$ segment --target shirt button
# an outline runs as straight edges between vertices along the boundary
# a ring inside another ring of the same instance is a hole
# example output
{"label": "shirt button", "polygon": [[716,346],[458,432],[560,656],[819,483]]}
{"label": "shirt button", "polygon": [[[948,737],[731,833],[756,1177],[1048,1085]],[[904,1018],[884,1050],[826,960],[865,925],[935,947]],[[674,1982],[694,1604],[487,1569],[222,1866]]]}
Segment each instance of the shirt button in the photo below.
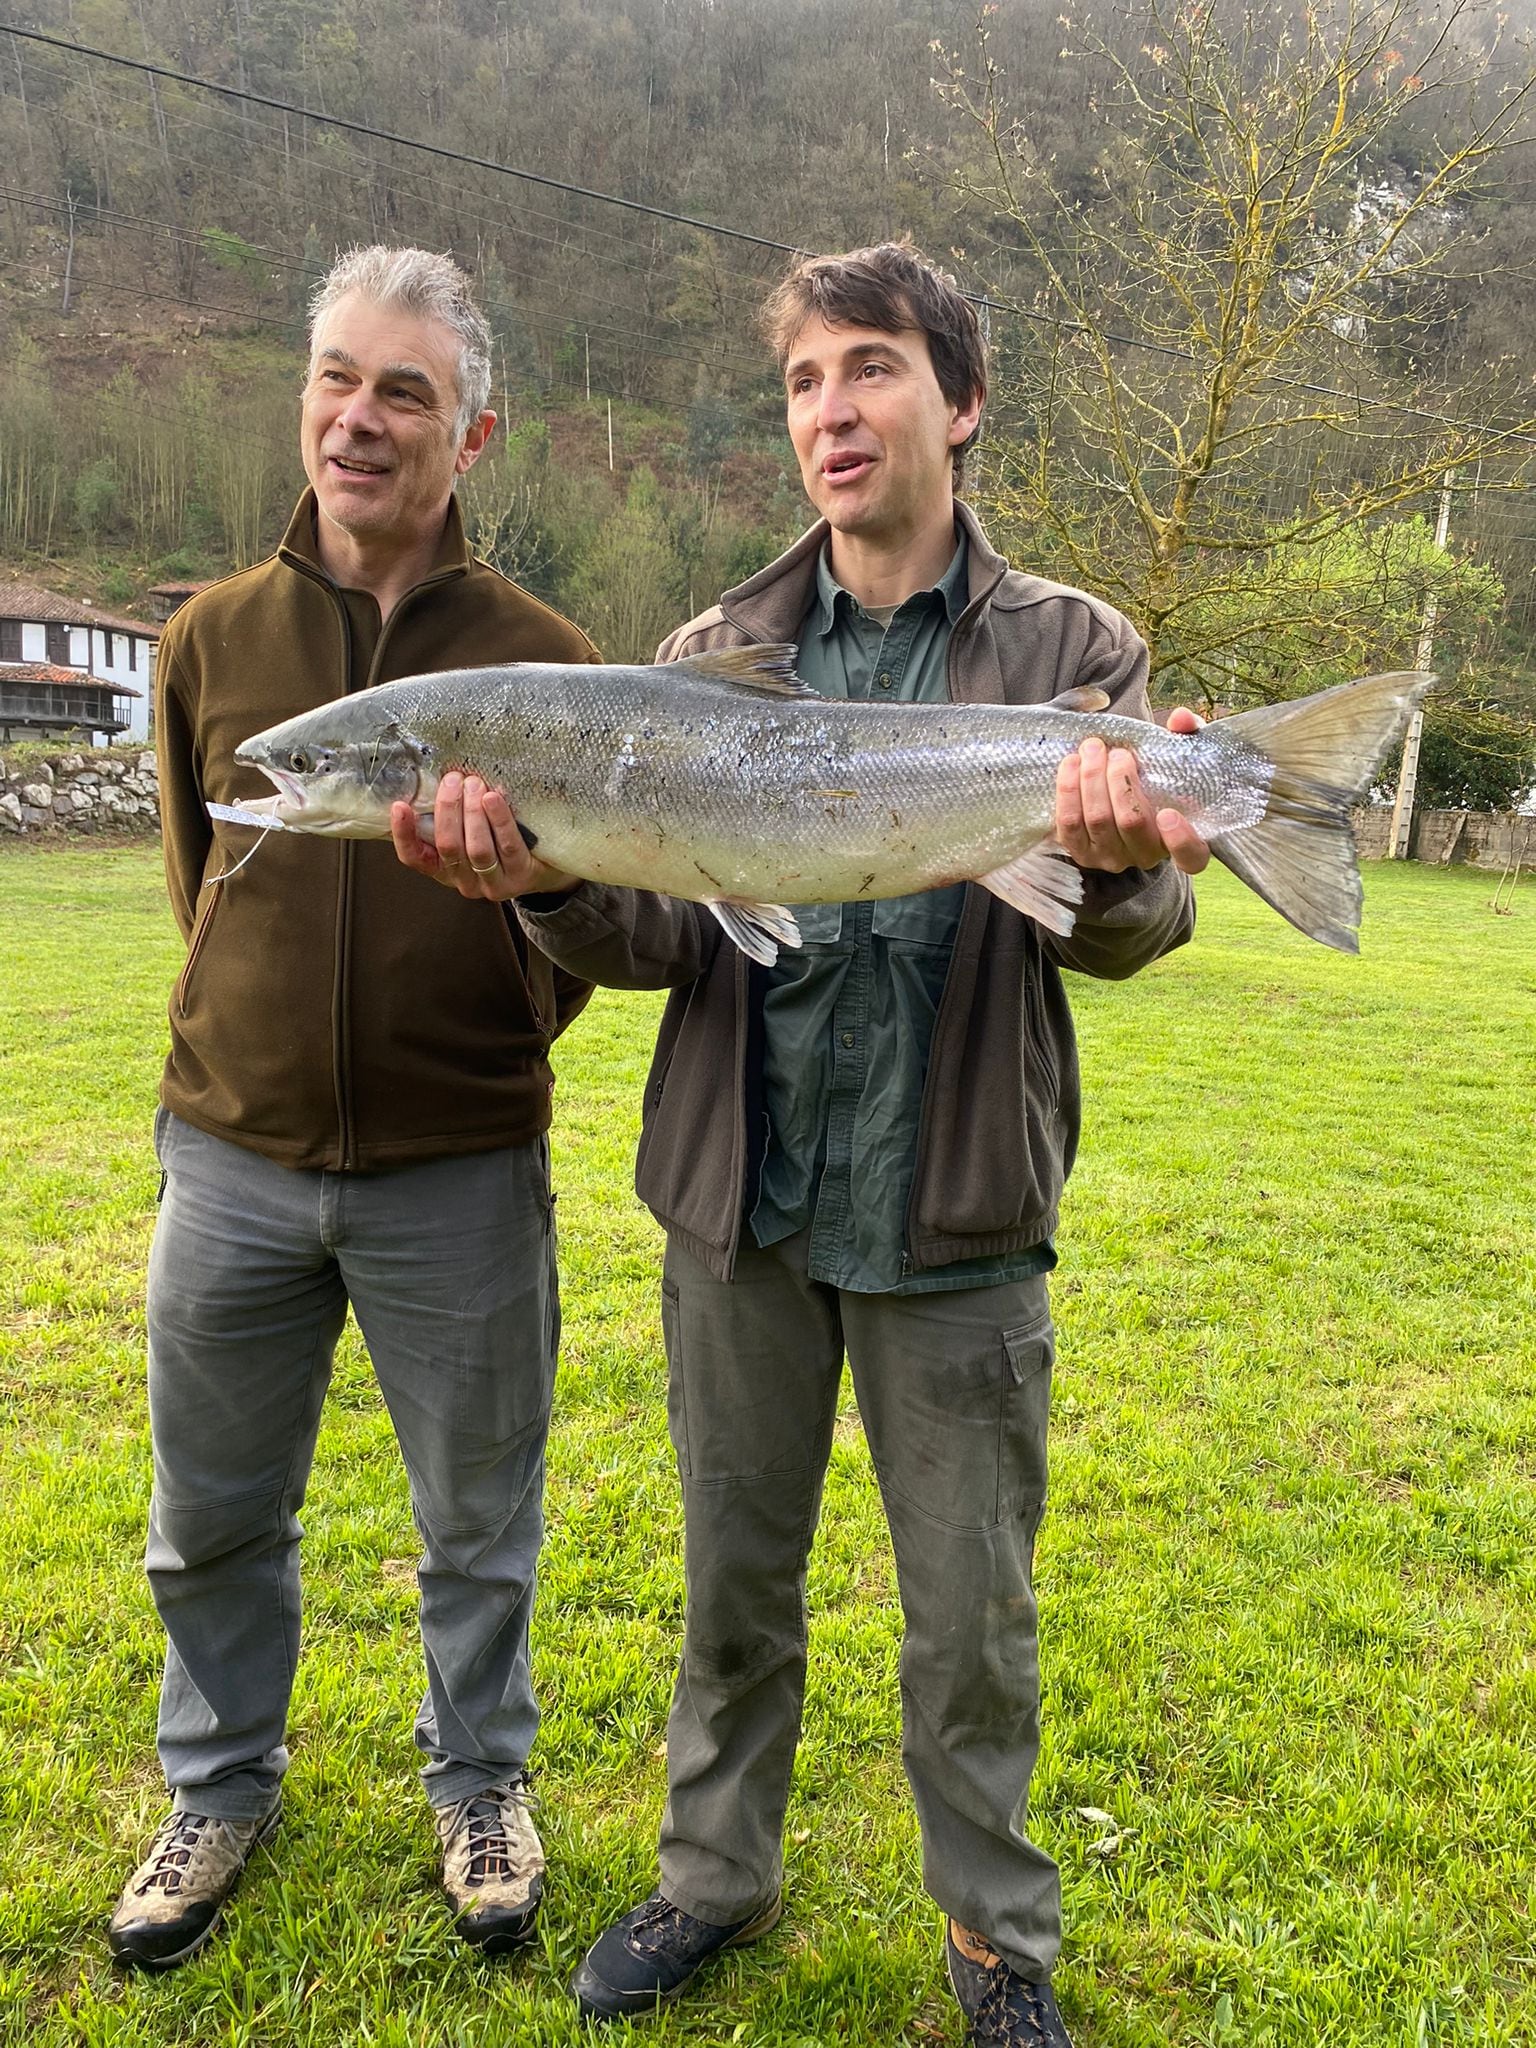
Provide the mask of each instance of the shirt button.
{"label": "shirt button", "polygon": [[893,685],[893,676],[888,672],[882,672],[878,679],[879,686],[883,689],[890,689]]}
{"label": "shirt button", "polygon": [[848,1048],[852,1048],[855,1044],[855,1034],[851,1031],[843,1031],[840,1036],[843,1047]]}

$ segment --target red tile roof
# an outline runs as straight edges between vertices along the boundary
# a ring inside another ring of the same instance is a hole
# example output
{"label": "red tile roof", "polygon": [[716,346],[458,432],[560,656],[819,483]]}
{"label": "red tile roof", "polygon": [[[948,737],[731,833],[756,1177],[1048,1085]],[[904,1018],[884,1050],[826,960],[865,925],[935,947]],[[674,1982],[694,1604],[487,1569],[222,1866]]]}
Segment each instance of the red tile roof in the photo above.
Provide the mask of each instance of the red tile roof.
{"label": "red tile roof", "polygon": [[143,692],[125,684],[94,676],[85,670],[68,668],[46,663],[20,663],[0,662],[0,686],[12,681],[43,687],[75,690],[93,688],[117,696],[142,697]]}
{"label": "red tile roof", "polygon": [[0,618],[36,623],[59,623],[73,625],[94,625],[105,629],[133,634],[149,640],[157,640],[163,630],[161,625],[115,613],[103,608],[17,581],[0,581]]}

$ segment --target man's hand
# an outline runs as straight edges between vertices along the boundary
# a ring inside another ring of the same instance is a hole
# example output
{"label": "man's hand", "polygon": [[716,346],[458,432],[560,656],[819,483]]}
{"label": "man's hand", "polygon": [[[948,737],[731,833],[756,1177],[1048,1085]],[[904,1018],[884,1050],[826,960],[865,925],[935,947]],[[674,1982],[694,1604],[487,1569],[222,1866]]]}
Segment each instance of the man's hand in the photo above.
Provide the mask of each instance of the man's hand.
{"label": "man's hand", "polygon": [[[1169,808],[1154,812],[1142,785],[1136,755],[1128,749],[1107,749],[1102,741],[1090,737],[1058,769],[1055,837],[1080,868],[1115,873],[1132,868],[1150,869],[1166,858],[1186,874],[1198,874],[1208,865],[1210,854],[1206,842],[1180,812]],[[1191,710],[1180,708],[1169,714],[1168,731],[1189,735],[1199,730],[1204,722]]]}
{"label": "man's hand", "polygon": [[479,779],[450,772],[443,777],[436,794],[433,817],[435,845],[422,839],[411,806],[397,802],[391,810],[391,838],[402,864],[471,900],[503,902],[529,894],[565,893],[578,886],[578,880],[542,862],[529,850],[505,796]]}

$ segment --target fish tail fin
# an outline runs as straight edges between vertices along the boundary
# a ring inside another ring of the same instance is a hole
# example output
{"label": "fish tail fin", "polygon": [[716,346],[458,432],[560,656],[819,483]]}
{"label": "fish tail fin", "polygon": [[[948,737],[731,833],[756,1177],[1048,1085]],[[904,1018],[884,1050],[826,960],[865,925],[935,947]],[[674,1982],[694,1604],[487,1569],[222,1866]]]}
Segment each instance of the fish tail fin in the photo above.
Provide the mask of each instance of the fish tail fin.
{"label": "fish tail fin", "polygon": [[1373,676],[1309,696],[1264,706],[1220,721],[1222,735],[1239,739],[1265,757],[1272,767],[1265,818],[1256,826],[1210,838],[1211,853],[1300,931],[1338,950],[1357,953],[1362,893],[1350,812],[1368,793],[1380,761],[1400,737],[1436,677],[1413,670]]}

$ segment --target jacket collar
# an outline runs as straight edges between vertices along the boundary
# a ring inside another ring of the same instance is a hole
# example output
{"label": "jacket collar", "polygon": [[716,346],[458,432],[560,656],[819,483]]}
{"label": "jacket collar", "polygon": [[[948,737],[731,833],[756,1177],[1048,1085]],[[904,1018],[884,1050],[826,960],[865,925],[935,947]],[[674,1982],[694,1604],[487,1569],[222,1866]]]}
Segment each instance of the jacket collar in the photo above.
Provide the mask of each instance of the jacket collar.
{"label": "jacket collar", "polygon": [[[724,593],[719,604],[726,621],[759,643],[772,644],[795,640],[817,592],[817,564],[831,528],[821,519],[783,554],[749,579]],[[967,590],[964,608],[953,621],[957,628],[969,624],[992,597],[1010,565],[992,547],[970,507],[957,498],[954,505],[956,524],[967,543]]]}
{"label": "jacket collar", "polygon": [[[317,510],[314,489],[308,486],[300,497],[278,549],[279,558],[288,565],[320,581],[333,582],[320,557],[316,535]],[[415,587],[421,588],[467,572],[474,561],[465,534],[457,495],[450,497],[442,535],[431,569]]]}

